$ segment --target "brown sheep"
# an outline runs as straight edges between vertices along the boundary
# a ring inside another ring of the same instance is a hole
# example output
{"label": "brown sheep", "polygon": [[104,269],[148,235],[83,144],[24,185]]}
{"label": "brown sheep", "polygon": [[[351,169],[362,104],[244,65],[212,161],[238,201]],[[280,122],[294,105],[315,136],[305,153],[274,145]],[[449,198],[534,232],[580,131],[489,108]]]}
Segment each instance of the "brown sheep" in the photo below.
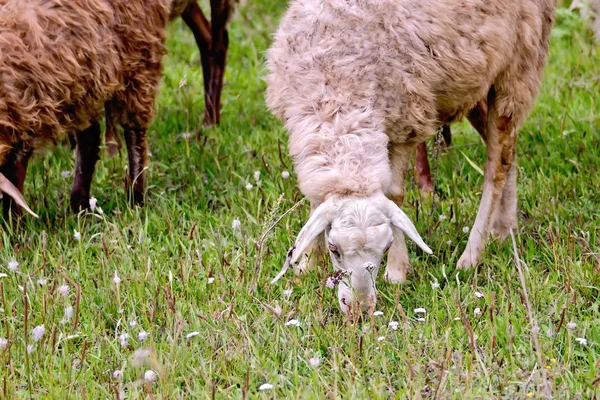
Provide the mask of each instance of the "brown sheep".
{"label": "brown sheep", "polygon": [[[89,205],[90,187],[100,144],[100,117],[105,106],[111,110],[111,121],[123,126],[129,152],[129,175],[128,186],[132,188],[134,201],[142,202],[144,187],[144,170],[147,160],[146,131],[155,113],[155,98],[162,72],[161,60],[165,52],[165,29],[169,15],[171,0],[4,0],[0,9],[0,136],[0,171],[20,192],[23,187],[28,160],[33,153],[56,143],[73,133],[77,140],[77,162],[71,198],[71,207],[76,211]],[[4,198],[5,214],[14,206],[9,198]]]}

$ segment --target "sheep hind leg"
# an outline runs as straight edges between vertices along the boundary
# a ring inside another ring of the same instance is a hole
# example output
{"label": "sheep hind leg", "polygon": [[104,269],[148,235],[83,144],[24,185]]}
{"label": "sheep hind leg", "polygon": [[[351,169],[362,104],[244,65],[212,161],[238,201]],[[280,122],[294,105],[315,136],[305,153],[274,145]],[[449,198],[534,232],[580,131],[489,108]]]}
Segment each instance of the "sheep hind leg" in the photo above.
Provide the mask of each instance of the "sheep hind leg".
{"label": "sheep hind leg", "polygon": [[[487,114],[487,121],[485,125],[485,139],[487,146],[487,159],[485,169],[483,191],[476,219],[470,233],[467,245],[457,264],[457,269],[466,269],[474,266],[479,262],[483,251],[497,217],[502,201],[503,194],[506,189],[507,197],[505,205],[509,207],[511,193],[516,196],[516,171],[513,166],[514,163],[518,121],[513,117],[499,114],[497,103],[492,92],[491,98],[493,102],[488,101],[490,108]],[[507,178],[510,182],[507,189]]]}
{"label": "sheep hind leg", "polygon": [[434,191],[434,186],[432,180],[430,167],[428,157],[426,142],[423,142],[416,146],[415,151],[415,168],[417,176],[417,183],[418,187],[423,194],[428,195]]}
{"label": "sheep hind leg", "polygon": [[199,49],[203,75],[205,95],[205,105],[204,122],[205,126],[214,124],[215,120],[213,117],[214,111],[207,105],[212,104],[212,100],[209,96],[211,78],[210,55],[211,45],[212,41],[211,26],[209,22],[196,1],[191,1],[182,14],[182,18],[186,24],[191,30],[194,36]]}
{"label": "sheep hind leg", "polygon": [[91,185],[96,163],[99,159],[99,150],[101,139],[101,132],[99,123],[95,120],[89,128],[77,133],[76,138],[76,163],[75,174],[70,197],[70,204],[72,211],[76,213],[82,210],[88,209],[89,205]]}
{"label": "sheep hind leg", "polygon": [[145,171],[147,164],[148,153],[147,134],[146,129],[138,127],[124,126],[124,131],[128,154],[129,172],[127,182],[127,190],[130,201],[134,204],[142,205],[144,199]]}
{"label": "sheep hind leg", "polygon": [[208,85],[204,125],[211,125],[218,124],[220,120],[221,99],[228,47],[229,43],[229,35],[226,27],[231,11],[231,7],[230,0],[211,0],[211,45],[208,60],[210,71],[210,77]]}
{"label": "sheep hind leg", "polygon": [[[20,144],[17,144],[6,159],[4,165],[0,168],[0,172],[22,193],[28,165],[28,161],[31,154],[31,150],[24,150]],[[5,194],[2,199],[3,205],[3,212],[5,220],[9,219],[11,213],[16,216],[21,216],[22,212],[21,207],[16,204],[11,197]]]}
{"label": "sheep hind leg", "polygon": [[[406,282],[407,274],[410,268],[408,253],[403,233],[398,229],[394,229],[393,237],[393,241],[388,253],[385,275],[386,279],[393,283],[402,283]],[[395,146],[390,151],[390,158],[393,174],[393,188],[391,198],[399,207],[402,207],[405,191],[405,184],[412,148],[408,147]]]}
{"label": "sheep hind leg", "polygon": [[508,175],[507,180],[503,190],[498,213],[497,213],[493,228],[493,232],[498,238],[503,239],[507,238],[510,234],[511,230],[516,229],[518,225],[517,220],[517,184],[516,179],[517,177],[516,164],[514,161]]}

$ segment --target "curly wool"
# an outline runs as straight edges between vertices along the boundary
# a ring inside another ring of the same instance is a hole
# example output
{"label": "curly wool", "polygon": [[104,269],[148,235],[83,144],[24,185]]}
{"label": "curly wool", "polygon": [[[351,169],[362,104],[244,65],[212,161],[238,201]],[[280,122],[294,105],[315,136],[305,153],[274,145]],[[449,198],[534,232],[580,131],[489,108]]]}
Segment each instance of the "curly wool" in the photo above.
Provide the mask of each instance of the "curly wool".
{"label": "curly wool", "polygon": [[[481,100],[485,100],[492,85],[511,87],[521,97],[516,100],[498,98],[500,115],[510,115],[517,125],[522,123],[537,93],[548,48],[548,39],[554,11],[553,0],[471,0],[458,2],[454,0],[294,0],[283,18],[267,57],[268,69],[266,99],[269,109],[284,122],[289,134],[289,148],[295,164],[301,190],[313,203],[320,203],[330,196],[355,194],[367,196],[379,191],[393,195],[400,190],[393,186],[390,163],[388,146],[413,146],[433,135],[442,124],[459,120]],[[520,77],[521,71],[536,71]]]}
{"label": "curly wool", "polygon": [[2,0],[0,4],[0,136],[0,166],[16,144],[20,143],[24,148],[39,149],[55,143],[69,134],[85,129],[102,115],[105,101],[113,105],[112,117],[117,123],[148,127],[155,112],[154,101],[161,75],[161,60],[166,51],[164,43],[171,0]]}

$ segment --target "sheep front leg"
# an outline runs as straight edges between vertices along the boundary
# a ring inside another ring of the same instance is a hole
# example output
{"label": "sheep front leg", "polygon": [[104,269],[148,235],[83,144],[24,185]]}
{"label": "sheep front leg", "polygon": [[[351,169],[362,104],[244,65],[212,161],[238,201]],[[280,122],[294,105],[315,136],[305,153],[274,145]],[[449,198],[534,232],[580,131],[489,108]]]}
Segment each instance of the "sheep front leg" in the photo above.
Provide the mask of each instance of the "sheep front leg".
{"label": "sheep front leg", "polygon": [[147,165],[147,156],[148,152],[147,137],[147,133],[145,128],[125,126],[124,131],[128,154],[129,170],[127,185],[127,191],[134,204],[142,205],[144,198],[145,169]]}
{"label": "sheep front leg", "polygon": [[[410,266],[407,249],[403,233],[399,230],[395,228],[393,241],[388,253],[385,277],[393,283],[404,283]],[[402,207],[405,193],[405,183],[411,154],[413,149],[411,147],[399,146],[394,146],[390,151],[390,158],[393,177],[392,189],[390,191],[390,198],[395,202],[398,207]]]}
{"label": "sheep front leg", "polygon": [[[21,144],[17,144],[6,159],[4,165],[0,168],[0,172],[22,193],[28,165],[28,160],[32,153],[30,149],[24,150]],[[16,204],[11,197],[5,194],[2,198],[4,218],[8,221],[11,211],[15,216],[20,216],[22,213],[21,207]]]}
{"label": "sheep front leg", "polygon": [[90,193],[91,185],[96,163],[99,158],[99,150],[101,139],[101,130],[98,121],[93,121],[90,127],[76,134],[76,162],[75,175],[70,198],[70,205],[74,213],[89,208]]}
{"label": "sheep front leg", "polygon": [[[514,164],[517,130],[516,122],[509,116],[499,115],[497,107],[491,107],[487,122],[485,136],[487,147],[487,159],[485,168],[483,192],[479,208],[475,222],[471,230],[466,248],[459,260],[457,265],[457,269],[465,269],[476,265],[479,261],[494,224],[502,231],[512,228],[512,222],[516,223],[516,168]],[[497,214],[499,210],[502,214],[507,212],[507,216]],[[495,223],[498,217],[501,222]],[[506,197],[503,202],[504,193]]]}

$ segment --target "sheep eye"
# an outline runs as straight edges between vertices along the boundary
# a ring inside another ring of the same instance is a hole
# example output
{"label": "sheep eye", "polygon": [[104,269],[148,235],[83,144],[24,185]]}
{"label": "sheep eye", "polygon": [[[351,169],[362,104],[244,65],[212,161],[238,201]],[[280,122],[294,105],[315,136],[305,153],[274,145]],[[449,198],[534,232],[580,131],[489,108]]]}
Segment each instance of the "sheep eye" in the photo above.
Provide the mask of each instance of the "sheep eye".
{"label": "sheep eye", "polygon": [[337,257],[339,258],[340,256],[339,250],[338,250],[337,246],[331,243],[329,243],[328,247],[331,252],[332,253]]}

